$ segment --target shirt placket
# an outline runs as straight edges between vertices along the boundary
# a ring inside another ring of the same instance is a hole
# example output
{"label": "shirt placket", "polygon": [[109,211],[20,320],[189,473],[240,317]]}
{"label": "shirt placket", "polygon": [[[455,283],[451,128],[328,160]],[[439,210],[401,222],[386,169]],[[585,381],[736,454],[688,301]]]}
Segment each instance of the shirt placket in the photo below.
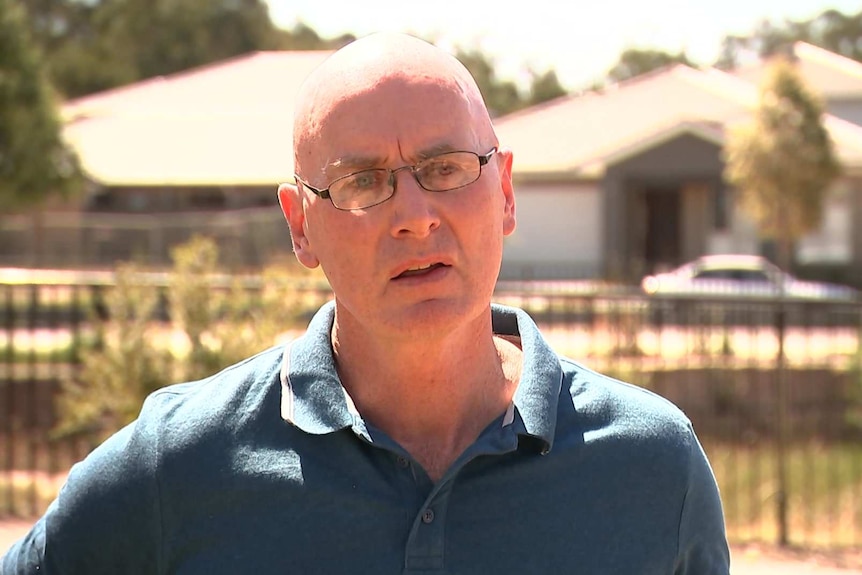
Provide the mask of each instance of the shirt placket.
{"label": "shirt placket", "polygon": [[444,566],[444,554],[446,517],[454,477],[437,484],[429,494],[414,519],[407,541],[405,552],[405,573],[415,573],[442,570]]}

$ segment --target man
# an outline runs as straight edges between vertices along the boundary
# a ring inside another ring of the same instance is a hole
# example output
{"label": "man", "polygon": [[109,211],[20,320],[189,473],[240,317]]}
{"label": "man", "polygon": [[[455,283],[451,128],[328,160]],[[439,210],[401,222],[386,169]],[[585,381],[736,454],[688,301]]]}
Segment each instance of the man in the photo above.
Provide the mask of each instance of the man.
{"label": "man", "polygon": [[279,197],[299,262],[324,269],[336,298],[313,318],[305,335],[286,347],[270,350],[203,381],[167,388],[149,397],[138,419],[76,467],[61,495],[31,532],[5,559],[3,573],[454,573],[727,574],[729,560],[718,493],[710,468],[687,419],[672,404],[643,390],[606,378],[555,354],[523,311],[490,305],[502,255],[502,240],[515,226],[511,152],[500,146],[474,80],[454,58],[419,40],[384,33],[359,40],[333,55],[305,82],[296,114],[294,139],[296,183],[280,185]]}

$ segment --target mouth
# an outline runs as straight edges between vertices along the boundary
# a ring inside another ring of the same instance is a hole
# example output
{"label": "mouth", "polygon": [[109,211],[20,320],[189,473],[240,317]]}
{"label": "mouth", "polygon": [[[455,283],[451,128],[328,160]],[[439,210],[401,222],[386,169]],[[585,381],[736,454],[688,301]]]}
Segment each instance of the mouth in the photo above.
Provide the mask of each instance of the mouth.
{"label": "mouth", "polygon": [[431,273],[439,268],[450,267],[445,264],[438,262],[429,264],[419,265],[411,267],[397,275],[392,279],[399,279],[424,275]]}

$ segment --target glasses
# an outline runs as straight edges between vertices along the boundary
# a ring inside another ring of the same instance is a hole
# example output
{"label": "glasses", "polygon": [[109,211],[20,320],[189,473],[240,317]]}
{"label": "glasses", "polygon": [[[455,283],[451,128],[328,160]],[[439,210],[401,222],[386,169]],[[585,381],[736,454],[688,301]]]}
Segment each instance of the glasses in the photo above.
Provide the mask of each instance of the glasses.
{"label": "glasses", "polygon": [[403,166],[394,170],[385,168],[369,169],[356,172],[337,178],[325,189],[315,189],[295,174],[296,181],[321,198],[330,200],[335,208],[346,211],[364,209],[383,203],[394,195],[396,188],[396,174],[402,170],[409,170],[420,187],[429,192],[442,192],[454,190],[468,185],[480,179],[482,166],[488,163],[492,155],[498,151],[496,147],[482,155],[468,151],[457,151],[445,153],[425,159],[412,166]]}

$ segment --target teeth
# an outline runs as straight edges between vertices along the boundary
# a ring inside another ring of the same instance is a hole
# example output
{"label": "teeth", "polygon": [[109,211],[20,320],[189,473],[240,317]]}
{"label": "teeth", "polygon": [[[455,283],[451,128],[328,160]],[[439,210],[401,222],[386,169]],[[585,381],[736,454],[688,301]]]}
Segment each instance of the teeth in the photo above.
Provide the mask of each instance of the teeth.
{"label": "teeth", "polygon": [[417,271],[424,270],[430,268],[434,264],[426,264],[428,265],[420,266],[415,266],[408,269],[407,271]]}

